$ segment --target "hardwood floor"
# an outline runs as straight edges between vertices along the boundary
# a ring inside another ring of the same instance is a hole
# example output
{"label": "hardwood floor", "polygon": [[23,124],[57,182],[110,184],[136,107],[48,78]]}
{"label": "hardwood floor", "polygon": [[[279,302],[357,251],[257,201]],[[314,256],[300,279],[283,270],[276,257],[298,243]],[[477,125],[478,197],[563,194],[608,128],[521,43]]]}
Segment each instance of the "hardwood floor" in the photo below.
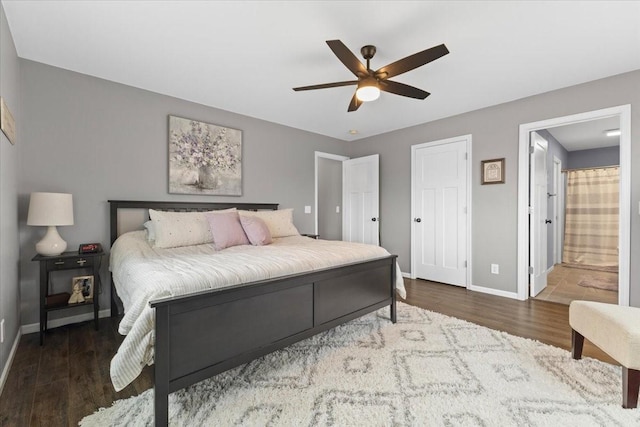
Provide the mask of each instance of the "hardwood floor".
{"label": "hardwood floor", "polygon": [[138,394],[152,387],[152,368],[146,366],[141,376],[125,389],[116,393],[111,383],[109,373],[110,361],[123,338],[116,332],[119,319],[105,318],[100,320],[100,327],[97,332],[92,321],[65,326],[49,330],[46,335],[44,345],[39,346],[39,335],[35,333],[22,336],[10,371],[0,399],[0,426],[76,426],[82,418],[94,412],[101,407],[108,407],[116,400],[130,397]]}
{"label": "hardwood floor", "polygon": [[[74,426],[85,416],[95,412],[98,408],[110,406],[113,401],[136,395],[152,387],[152,369],[148,366],[136,381],[121,392],[115,393],[109,378],[109,363],[123,338],[117,332],[118,319],[100,319],[100,331],[94,331],[92,322],[70,325],[50,330],[46,335],[44,347],[39,346],[38,334],[30,334],[22,337],[0,400],[0,426]],[[534,300],[520,301],[469,291],[463,288],[419,280],[405,279],[408,294],[407,303],[516,335],[536,340],[569,350],[571,343],[571,335],[568,320],[568,306],[551,302]],[[596,358],[611,363],[616,362],[585,340],[583,356]]]}

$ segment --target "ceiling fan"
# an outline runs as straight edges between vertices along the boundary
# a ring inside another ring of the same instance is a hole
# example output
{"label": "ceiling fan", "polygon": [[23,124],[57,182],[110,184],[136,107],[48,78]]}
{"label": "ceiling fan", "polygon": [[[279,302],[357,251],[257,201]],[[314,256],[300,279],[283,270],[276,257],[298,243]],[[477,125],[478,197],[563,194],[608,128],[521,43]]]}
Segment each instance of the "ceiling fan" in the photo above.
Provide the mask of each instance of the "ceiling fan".
{"label": "ceiling fan", "polygon": [[411,55],[387,65],[375,71],[370,69],[370,61],[376,53],[376,47],[372,45],[367,45],[361,48],[361,53],[366,61],[366,66],[339,40],[329,40],[325,42],[338,58],[359,80],[353,80],[293,88],[294,91],[302,91],[329,88],[352,85],[357,85],[357,89],[349,104],[348,111],[356,111],[363,102],[372,101],[378,98],[381,91],[418,99],[425,99],[430,93],[409,85],[392,81],[388,79],[422,66],[439,58],[449,53],[448,49],[442,44]]}

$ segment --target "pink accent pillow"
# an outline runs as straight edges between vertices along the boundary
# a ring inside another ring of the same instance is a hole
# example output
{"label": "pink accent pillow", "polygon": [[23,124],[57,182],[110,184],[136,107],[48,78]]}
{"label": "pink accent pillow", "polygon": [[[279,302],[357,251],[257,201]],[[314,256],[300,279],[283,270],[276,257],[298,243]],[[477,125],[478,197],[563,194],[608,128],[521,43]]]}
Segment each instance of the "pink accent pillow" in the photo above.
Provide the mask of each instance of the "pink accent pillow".
{"label": "pink accent pillow", "polygon": [[265,221],[258,217],[248,216],[240,216],[240,221],[243,229],[252,245],[258,246],[267,245],[272,243],[272,237],[268,227]]}
{"label": "pink accent pillow", "polygon": [[229,247],[240,245],[249,245],[250,243],[243,229],[237,211],[232,212],[218,213],[207,213],[205,216],[209,223],[215,247],[218,251]]}

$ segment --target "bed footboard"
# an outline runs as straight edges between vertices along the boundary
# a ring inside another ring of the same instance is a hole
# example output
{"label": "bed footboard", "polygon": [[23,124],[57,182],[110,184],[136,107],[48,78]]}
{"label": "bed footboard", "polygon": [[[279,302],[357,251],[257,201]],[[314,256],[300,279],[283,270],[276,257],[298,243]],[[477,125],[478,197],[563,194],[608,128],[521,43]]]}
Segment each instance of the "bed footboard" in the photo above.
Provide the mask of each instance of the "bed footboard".
{"label": "bed footboard", "polygon": [[232,368],[388,305],[392,322],[396,322],[395,271],[396,255],[303,274],[295,275],[181,297],[160,300],[150,303],[156,310],[155,351],[155,424],[161,427],[168,424],[168,394]]}

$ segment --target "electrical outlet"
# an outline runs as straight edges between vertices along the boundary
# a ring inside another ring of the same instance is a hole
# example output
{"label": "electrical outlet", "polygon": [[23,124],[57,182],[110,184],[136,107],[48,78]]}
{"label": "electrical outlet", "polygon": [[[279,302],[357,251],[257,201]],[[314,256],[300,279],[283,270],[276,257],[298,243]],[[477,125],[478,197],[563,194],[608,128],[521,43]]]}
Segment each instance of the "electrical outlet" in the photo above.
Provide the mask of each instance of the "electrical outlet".
{"label": "electrical outlet", "polygon": [[5,319],[2,319],[0,322],[0,343],[2,343],[4,342],[5,328]]}
{"label": "electrical outlet", "polygon": [[491,264],[491,273],[494,274],[499,274],[499,265],[497,264]]}
{"label": "electrical outlet", "polygon": [[306,214],[310,214],[311,212],[311,206],[305,206],[304,209],[304,213]]}

